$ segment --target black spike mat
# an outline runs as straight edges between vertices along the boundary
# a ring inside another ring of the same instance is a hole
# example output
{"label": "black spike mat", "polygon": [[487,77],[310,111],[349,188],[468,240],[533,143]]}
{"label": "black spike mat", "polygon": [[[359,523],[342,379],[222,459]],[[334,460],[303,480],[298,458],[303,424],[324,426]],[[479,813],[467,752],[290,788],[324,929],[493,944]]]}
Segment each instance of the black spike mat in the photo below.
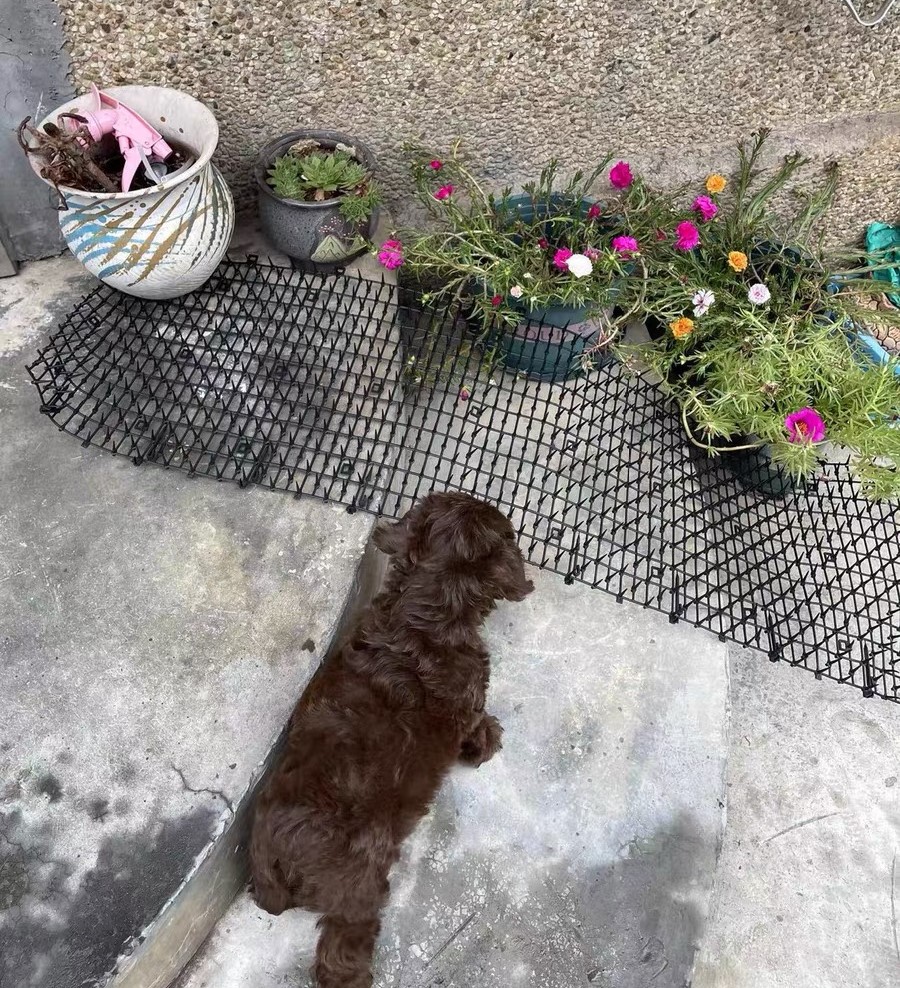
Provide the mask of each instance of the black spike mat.
{"label": "black spike mat", "polygon": [[742,476],[690,447],[669,404],[654,387],[612,362],[562,384],[541,383],[485,367],[469,343],[463,320],[420,304],[392,286],[350,278],[312,276],[252,260],[225,263],[203,289],[172,302],[147,302],[100,287],[78,305],[28,369],[41,395],[42,409],[62,431],[140,464],[153,463],[244,485],[256,484],[396,517],[432,488],[464,490],[495,501],[514,518],[528,560],[565,576],[711,630],[720,636],[884,698],[898,700],[898,558],[894,508],[867,503],[841,463],[823,463],[815,483],[774,498],[754,489],[762,479],[751,471]]}

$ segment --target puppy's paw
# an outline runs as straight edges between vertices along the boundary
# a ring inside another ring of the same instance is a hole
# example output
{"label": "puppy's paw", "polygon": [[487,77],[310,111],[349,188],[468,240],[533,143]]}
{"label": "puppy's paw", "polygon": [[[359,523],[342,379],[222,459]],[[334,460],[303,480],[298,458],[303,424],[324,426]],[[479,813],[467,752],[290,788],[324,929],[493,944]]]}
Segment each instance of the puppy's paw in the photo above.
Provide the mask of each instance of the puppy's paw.
{"label": "puppy's paw", "polygon": [[492,715],[484,715],[478,726],[462,743],[460,755],[460,762],[476,767],[491,759],[502,748],[502,739],[503,729],[498,720]]}

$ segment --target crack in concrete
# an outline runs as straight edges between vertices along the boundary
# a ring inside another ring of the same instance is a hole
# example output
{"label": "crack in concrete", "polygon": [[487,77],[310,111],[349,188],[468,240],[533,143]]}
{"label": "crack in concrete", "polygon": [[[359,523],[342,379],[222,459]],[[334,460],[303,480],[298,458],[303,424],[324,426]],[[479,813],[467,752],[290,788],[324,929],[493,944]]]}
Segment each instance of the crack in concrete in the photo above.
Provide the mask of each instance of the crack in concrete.
{"label": "crack in concrete", "polygon": [[179,777],[185,790],[194,794],[207,794],[219,798],[224,802],[232,816],[234,815],[234,806],[232,800],[220,790],[209,788],[196,788],[191,786],[187,781],[183,771],[172,763],[170,763],[173,770]]}
{"label": "crack in concrete", "polygon": [[839,815],[840,811],[833,812],[819,815],[795,823],[765,839],[762,843],[765,844],[792,831],[808,825],[834,816]]}
{"label": "crack in concrete", "polygon": [[26,859],[34,861],[43,866],[50,866],[65,867],[65,862],[55,858],[45,858],[33,847],[29,847],[10,838],[7,833],[0,829],[0,838],[9,846],[20,852]]}
{"label": "crack in concrete", "polygon": [[426,969],[444,953],[448,948],[465,930],[473,921],[479,913],[473,911],[436,952],[426,964],[422,970]]}
{"label": "crack in concrete", "polygon": [[891,910],[892,928],[894,943],[898,961],[900,961],[900,942],[898,939],[896,909],[896,898],[895,894],[896,888],[895,878],[896,874],[896,865],[897,853],[895,850],[892,862],[891,877]]}

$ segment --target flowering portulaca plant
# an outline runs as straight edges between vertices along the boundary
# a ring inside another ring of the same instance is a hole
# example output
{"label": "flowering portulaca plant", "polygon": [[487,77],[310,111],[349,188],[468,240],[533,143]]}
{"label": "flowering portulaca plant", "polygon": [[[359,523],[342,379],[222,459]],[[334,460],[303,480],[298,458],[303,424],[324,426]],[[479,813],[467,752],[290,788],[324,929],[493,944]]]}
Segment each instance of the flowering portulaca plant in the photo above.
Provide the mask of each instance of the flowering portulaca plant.
{"label": "flowering portulaca plant", "polygon": [[569,180],[561,179],[559,162],[551,162],[536,181],[517,193],[510,188],[491,193],[464,162],[458,144],[444,157],[409,148],[412,174],[420,200],[430,217],[429,228],[398,232],[374,250],[384,267],[400,268],[434,287],[428,296],[467,296],[486,328],[499,321],[515,325],[535,311],[558,305],[595,311],[610,307],[622,280],[640,262],[640,244],[630,228],[644,208],[646,191],[627,163],[608,157],[590,172],[576,171]]}
{"label": "flowering portulaca plant", "polygon": [[773,458],[798,476],[810,474],[824,454],[823,441],[847,448],[866,492],[877,499],[900,496],[900,380],[893,365],[867,364],[855,335],[871,312],[860,304],[860,294],[879,291],[879,283],[868,277],[880,261],[876,257],[828,258],[817,246],[812,232],[819,227],[836,189],[837,174],[830,172],[820,189],[804,196],[802,209],[787,217],[771,203],[805,162],[798,154],[789,157],[764,180],[759,176],[767,134],[761,131],[749,144],[739,146],[738,170],[731,181],[719,174],[708,176],[702,195],[648,193],[647,213],[660,231],[642,250],[643,284],[630,279],[622,291],[639,293],[642,307],[658,338],[648,344],[619,350],[631,366],[650,368],[677,402],[689,437],[712,453],[727,448],[768,447]]}

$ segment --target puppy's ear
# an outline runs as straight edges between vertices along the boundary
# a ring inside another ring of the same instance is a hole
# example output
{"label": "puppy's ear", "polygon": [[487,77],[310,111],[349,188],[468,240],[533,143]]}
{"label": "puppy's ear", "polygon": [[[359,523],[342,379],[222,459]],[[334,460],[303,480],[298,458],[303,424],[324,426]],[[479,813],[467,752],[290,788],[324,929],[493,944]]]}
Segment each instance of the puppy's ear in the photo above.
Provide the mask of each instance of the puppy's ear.
{"label": "puppy's ear", "polygon": [[408,541],[408,523],[406,517],[395,523],[380,521],[373,532],[373,540],[376,547],[385,554],[390,555],[403,554],[407,547]]}
{"label": "puppy's ear", "polygon": [[495,599],[504,599],[517,602],[522,600],[534,590],[534,583],[526,576],[523,558],[519,549],[514,543],[508,541],[494,559],[489,581],[490,589]]}

